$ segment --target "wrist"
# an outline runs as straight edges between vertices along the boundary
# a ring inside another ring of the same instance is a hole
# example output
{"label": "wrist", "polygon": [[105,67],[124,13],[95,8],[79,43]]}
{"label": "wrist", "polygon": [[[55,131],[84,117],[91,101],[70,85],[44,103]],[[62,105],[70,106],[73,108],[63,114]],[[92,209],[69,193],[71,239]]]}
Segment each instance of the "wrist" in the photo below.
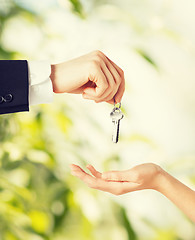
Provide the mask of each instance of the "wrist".
{"label": "wrist", "polygon": [[155,190],[159,192],[162,192],[163,187],[166,179],[167,177],[167,172],[163,170],[160,166],[156,165],[156,171],[153,183],[154,183],[153,188]]}

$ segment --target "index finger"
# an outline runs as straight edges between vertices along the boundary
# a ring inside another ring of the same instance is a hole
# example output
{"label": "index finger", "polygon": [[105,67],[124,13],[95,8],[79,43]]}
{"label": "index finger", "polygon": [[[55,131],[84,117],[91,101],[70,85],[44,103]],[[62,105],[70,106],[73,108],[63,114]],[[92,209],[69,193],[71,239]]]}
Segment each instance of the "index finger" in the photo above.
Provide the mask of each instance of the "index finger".
{"label": "index finger", "polygon": [[[125,84],[124,71],[116,64],[109,58],[107,56],[105,57],[109,60],[107,61],[110,61],[113,66],[114,66],[121,78],[121,82],[117,92],[114,97],[114,99],[117,103],[121,102],[125,89]],[[110,103],[112,103],[112,99],[111,101],[107,101]]]}
{"label": "index finger", "polygon": [[96,170],[93,166],[88,164],[86,167],[87,167],[94,177],[95,176],[97,178],[101,178],[102,176],[102,174]]}

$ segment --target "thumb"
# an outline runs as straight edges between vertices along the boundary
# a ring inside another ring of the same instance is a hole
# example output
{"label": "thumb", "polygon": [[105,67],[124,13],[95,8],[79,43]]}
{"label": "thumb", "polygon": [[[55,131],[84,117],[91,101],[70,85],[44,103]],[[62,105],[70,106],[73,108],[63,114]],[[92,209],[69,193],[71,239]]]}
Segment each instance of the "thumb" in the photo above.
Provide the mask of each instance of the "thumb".
{"label": "thumb", "polygon": [[129,171],[110,171],[102,173],[102,179],[109,181],[113,181],[126,182],[131,181],[131,173],[130,175]]}

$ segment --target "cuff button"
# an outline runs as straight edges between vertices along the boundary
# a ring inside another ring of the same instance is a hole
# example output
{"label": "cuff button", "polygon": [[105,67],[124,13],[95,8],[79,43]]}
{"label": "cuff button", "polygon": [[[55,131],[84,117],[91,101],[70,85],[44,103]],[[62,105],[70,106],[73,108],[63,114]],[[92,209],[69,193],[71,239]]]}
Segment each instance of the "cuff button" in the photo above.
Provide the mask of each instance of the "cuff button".
{"label": "cuff button", "polygon": [[4,98],[5,102],[9,103],[10,102],[13,100],[13,95],[11,94],[7,94]]}
{"label": "cuff button", "polygon": [[0,104],[4,102],[4,99],[1,95],[0,98]]}

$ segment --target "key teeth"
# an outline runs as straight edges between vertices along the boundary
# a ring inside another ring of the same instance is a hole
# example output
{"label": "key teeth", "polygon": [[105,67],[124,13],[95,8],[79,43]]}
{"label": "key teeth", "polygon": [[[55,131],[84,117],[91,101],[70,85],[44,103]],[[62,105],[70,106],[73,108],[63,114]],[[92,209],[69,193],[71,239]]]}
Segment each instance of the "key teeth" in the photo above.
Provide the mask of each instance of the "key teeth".
{"label": "key teeth", "polygon": [[116,142],[117,143],[119,139],[119,132],[120,120],[118,122],[117,129]]}
{"label": "key teeth", "polygon": [[118,122],[114,122],[115,126],[114,124],[112,139],[113,143],[118,143],[119,139],[119,134],[120,120],[116,121]]}
{"label": "key teeth", "polygon": [[112,119],[112,121],[114,125],[112,138],[112,142],[116,144],[117,142],[118,144],[119,138],[119,132],[120,120],[123,119],[124,115],[122,113],[120,108],[114,107],[114,108],[110,114],[110,116]]}

